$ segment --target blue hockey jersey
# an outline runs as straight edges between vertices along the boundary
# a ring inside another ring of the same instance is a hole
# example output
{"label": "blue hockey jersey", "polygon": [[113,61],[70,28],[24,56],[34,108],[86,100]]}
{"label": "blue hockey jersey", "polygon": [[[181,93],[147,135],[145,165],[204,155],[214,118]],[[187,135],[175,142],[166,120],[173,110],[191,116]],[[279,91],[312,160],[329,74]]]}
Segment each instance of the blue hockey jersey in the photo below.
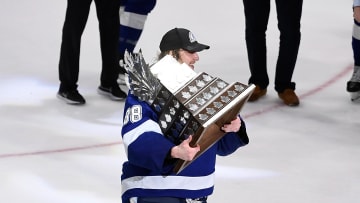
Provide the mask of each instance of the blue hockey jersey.
{"label": "blue hockey jersey", "polygon": [[158,124],[158,118],[156,114],[146,102],[137,100],[137,97],[129,93],[125,105],[122,132],[122,136],[128,160],[123,165],[121,180],[122,180],[122,198],[123,202],[127,202],[131,197],[155,197],[163,196],[168,197],[191,198],[197,198],[207,196],[213,193],[214,185],[214,178],[216,155],[225,156],[231,154],[240,147],[245,145],[249,142],[244,122],[241,120],[242,125],[238,133],[228,133],[177,175],[172,171],[175,165],[175,161],[169,160],[169,155],[171,148],[175,146],[172,142],[163,135]]}

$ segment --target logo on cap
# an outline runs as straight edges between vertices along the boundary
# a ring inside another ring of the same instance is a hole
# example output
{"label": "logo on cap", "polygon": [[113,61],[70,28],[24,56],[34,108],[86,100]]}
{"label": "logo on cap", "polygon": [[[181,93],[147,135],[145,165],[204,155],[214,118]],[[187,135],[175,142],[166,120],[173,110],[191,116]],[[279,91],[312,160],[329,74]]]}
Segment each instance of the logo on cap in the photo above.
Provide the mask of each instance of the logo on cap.
{"label": "logo on cap", "polygon": [[189,39],[190,43],[192,43],[196,41],[196,39],[192,32],[189,32]]}

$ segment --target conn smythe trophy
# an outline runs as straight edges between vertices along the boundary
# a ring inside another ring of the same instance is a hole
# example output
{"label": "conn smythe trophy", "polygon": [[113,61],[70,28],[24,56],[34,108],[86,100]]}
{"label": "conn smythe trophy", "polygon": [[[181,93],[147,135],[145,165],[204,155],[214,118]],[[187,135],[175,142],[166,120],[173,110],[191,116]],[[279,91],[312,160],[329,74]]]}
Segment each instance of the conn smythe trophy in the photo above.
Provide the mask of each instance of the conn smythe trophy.
{"label": "conn smythe trophy", "polygon": [[[195,73],[192,69],[185,64],[180,64],[171,56],[166,56],[151,67],[146,63],[141,53],[132,54],[125,52],[125,68],[129,76],[129,84],[131,92],[140,99],[147,102],[156,112],[159,117],[159,125],[164,135],[176,144],[180,144],[183,140],[187,139],[189,135],[194,135],[190,145],[193,146],[200,145],[200,150],[193,160],[197,158],[222,137],[225,133],[220,129],[224,124],[229,123],[235,118],[249,98],[254,90],[255,86],[250,84],[250,86],[237,82],[229,84],[219,78],[215,77],[203,72],[199,73]],[[186,161],[178,160],[174,169],[175,173],[179,173],[192,162]]]}

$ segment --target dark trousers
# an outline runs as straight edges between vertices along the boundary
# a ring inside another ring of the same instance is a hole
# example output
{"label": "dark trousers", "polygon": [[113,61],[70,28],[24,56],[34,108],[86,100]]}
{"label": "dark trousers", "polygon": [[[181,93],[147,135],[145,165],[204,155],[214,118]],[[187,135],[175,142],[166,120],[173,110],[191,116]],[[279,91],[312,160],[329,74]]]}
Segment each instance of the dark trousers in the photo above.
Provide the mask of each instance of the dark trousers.
{"label": "dark trousers", "polygon": [[[60,52],[59,69],[60,91],[67,91],[77,89],[77,83],[79,75],[79,63],[80,51],[81,37],[88,19],[88,17],[92,0],[68,0],[65,20],[62,32],[62,40]],[[117,45],[119,33],[119,14],[120,0],[95,0],[97,17],[99,22],[100,42],[102,61],[102,68],[100,81],[103,86],[109,86],[116,85],[119,69],[118,54]]]}
{"label": "dark trousers", "polygon": [[[275,0],[276,6],[278,24],[278,28],[280,32],[280,43],[275,75],[275,90],[281,92],[287,88],[295,89],[295,83],[291,81],[297,59],[301,36],[300,29],[300,24],[302,12],[302,8],[303,0]],[[269,78],[267,73],[266,38],[266,32],[269,18],[270,8],[270,0],[243,0],[245,13],[246,28],[245,33],[249,64],[251,75],[249,79],[249,83],[258,85],[262,88],[266,88],[269,84]]]}
{"label": "dark trousers", "polygon": [[[352,40],[352,45],[354,61],[354,65],[359,66],[360,66],[360,40],[356,38],[353,35]],[[354,26],[360,26],[360,23],[358,22],[354,19]]]}

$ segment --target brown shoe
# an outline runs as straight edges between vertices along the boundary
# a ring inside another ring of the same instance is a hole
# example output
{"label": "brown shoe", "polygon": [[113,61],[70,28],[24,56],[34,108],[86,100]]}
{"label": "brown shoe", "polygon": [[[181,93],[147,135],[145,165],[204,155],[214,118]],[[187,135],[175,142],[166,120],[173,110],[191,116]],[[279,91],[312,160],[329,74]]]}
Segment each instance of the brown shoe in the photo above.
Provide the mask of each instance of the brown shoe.
{"label": "brown shoe", "polygon": [[252,102],[258,100],[258,99],[266,94],[267,90],[265,87],[265,89],[261,89],[260,86],[256,85],[256,86],[253,93],[252,94],[249,98],[248,101]]}
{"label": "brown shoe", "polygon": [[289,89],[285,89],[282,93],[278,93],[279,98],[283,100],[281,101],[285,102],[283,103],[289,106],[298,106],[299,104],[299,100],[297,96],[294,91],[295,90]]}

